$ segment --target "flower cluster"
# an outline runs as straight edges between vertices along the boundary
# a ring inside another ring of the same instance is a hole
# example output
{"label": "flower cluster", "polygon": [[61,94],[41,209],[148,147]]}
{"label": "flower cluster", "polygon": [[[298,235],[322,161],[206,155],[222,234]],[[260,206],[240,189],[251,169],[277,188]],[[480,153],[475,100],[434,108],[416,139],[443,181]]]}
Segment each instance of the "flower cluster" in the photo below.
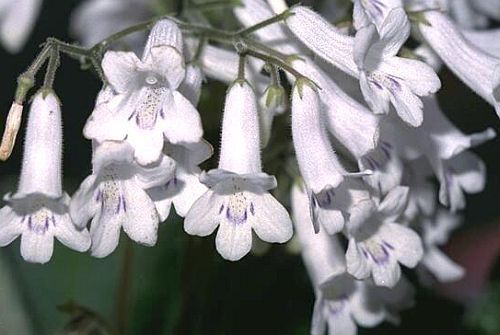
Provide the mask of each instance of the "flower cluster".
{"label": "flower cluster", "polygon": [[[417,268],[422,277],[448,283],[463,277],[464,270],[438,249],[460,223],[459,211],[466,207],[466,195],[482,191],[485,181],[485,165],[470,149],[497,136],[492,128],[473,134],[464,134],[443,114],[436,94],[442,85],[437,73],[444,64],[500,113],[500,48],[493,42],[500,34],[497,30],[474,30],[484,27],[489,15],[498,15],[500,9],[485,1],[451,1],[428,1],[408,0],[374,1],[354,0],[352,26],[335,27],[320,14],[305,6],[287,7],[284,1],[245,0],[233,11],[243,30],[233,34],[168,17],[156,21],[139,58],[134,52],[105,51],[98,69],[105,82],[82,134],[93,143],[92,174],[86,178],[71,199],[61,188],[61,113],[58,99],[50,88],[50,81],[35,95],[30,111],[21,176],[17,192],[5,198],[7,205],[1,210],[0,243],[4,247],[21,234],[21,254],[26,261],[44,263],[52,257],[53,236],[76,251],[90,250],[91,256],[106,257],[118,246],[121,227],[131,240],[146,246],[155,246],[160,223],[168,218],[173,204],[177,214],[184,218],[184,229],[189,235],[208,236],[217,229],[215,241],[217,251],[225,259],[236,262],[250,252],[257,238],[269,243],[285,243],[292,238],[294,227],[316,295],[311,334],[356,334],[357,325],[371,328],[386,320],[397,323],[399,311],[412,306],[413,289],[400,267]],[[199,166],[213,155],[213,148],[203,137],[203,127],[197,107],[205,76],[228,84],[223,111],[218,167],[204,172]],[[260,152],[279,147],[291,159],[277,162],[279,176],[292,180],[292,189],[273,194],[278,179],[264,171]],[[274,117],[289,111],[291,116],[291,139],[274,137]],[[235,50],[206,42],[223,42],[228,37]],[[14,102],[11,112],[20,114],[23,98]],[[418,44],[413,50],[405,46],[411,35]],[[281,202],[291,205],[292,219]],[[288,91],[280,81],[288,80],[292,88]]]}

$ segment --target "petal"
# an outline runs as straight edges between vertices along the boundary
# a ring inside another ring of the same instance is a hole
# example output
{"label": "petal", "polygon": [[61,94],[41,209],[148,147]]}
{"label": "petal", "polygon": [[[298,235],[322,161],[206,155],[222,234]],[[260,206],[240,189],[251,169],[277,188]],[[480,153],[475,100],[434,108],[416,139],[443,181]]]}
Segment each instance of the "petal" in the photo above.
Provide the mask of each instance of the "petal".
{"label": "petal", "polygon": [[11,207],[7,205],[0,209],[0,248],[8,245],[18,237],[23,231],[23,225],[20,219],[12,209]]}
{"label": "petal", "polygon": [[122,114],[120,108],[121,104],[126,102],[127,96],[123,94],[114,97],[109,102],[98,105],[87,120],[83,130],[84,137],[88,139],[93,139],[102,142],[106,140],[120,141],[125,139],[126,135],[127,124],[125,118],[120,117]]}
{"label": "petal", "polygon": [[23,47],[33,28],[42,4],[42,0],[17,0],[19,1],[9,3],[10,5],[7,13],[2,14],[2,21],[0,25],[0,37],[3,45],[10,53],[17,53]]}
{"label": "petal", "polygon": [[379,85],[374,84],[371,80],[368,79],[365,73],[361,73],[360,78],[360,88],[364,98],[367,103],[375,114],[387,114],[389,110],[389,104],[390,98],[388,93],[386,89]]}
{"label": "petal", "polygon": [[132,182],[126,182],[122,184],[125,186],[123,195],[126,202],[126,217],[123,223],[124,232],[133,240],[138,243],[148,246],[152,246],[156,244],[159,218],[154,204],[145,191],[140,188]]}
{"label": "petal", "polygon": [[183,57],[180,51],[171,46],[161,45],[152,48],[146,56],[144,63],[153,71],[158,73],[164,77],[168,82],[168,87],[172,90],[176,90],[184,79],[186,71]]}
{"label": "petal", "polygon": [[364,279],[369,277],[370,273],[370,268],[367,262],[360,253],[358,249],[356,241],[352,238],[349,239],[348,248],[346,254],[346,261],[347,269],[348,273],[352,275],[358,279]]}
{"label": "petal", "polygon": [[190,209],[195,201],[203,195],[207,191],[207,187],[199,181],[198,175],[184,173],[183,171],[179,172],[178,177],[183,183],[179,193],[173,198],[173,201],[175,208],[177,214],[182,217],[185,217],[187,213]]}
{"label": "petal", "polygon": [[162,131],[157,124],[153,129],[143,129],[133,124],[129,128],[127,141],[134,149],[134,157],[139,165],[147,165],[152,164],[158,161],[162,154],[163,144],[164,140]]}
{"label": "petal", "polygon": [[114,251],[118,245],[120,235],[120,231],[124,218],[122,214],[114,215],[101,212],[93,218],[90,229],[90,233],[92,241],[91,250],[91,255],[98,258],[106,257]]}
{"label": "petal", "polygon": [[368,289],[366,284],[359,284],[356,291],[350,298],[350,306],[351,314],[354,319],[356,323],[364,327],[374,327],[379,324],[383,321],[386,315],[385,307],[380,300],[375,302],[370,301],[370,297],[366,291]]}
{"label": "petal", "polygon": [[198,200],[196,200],[186,216],[184,222],[184,229],[189,235],[207,236],[212,233],[220,222],[217,212],[223,201],[223,197],[216,194],[211,190],[207,190]]}
{"label": "petal", "polygon": [[293,234],[293,229],[290,217],[287,211],[273,196],[266,192],[258,195],[252,195],[250,199],[250,217],[249,222],[257,235],[261,240],[272,243],[283,243],[289,240]]}
{"label": "petal", "polygon": [[176,163],[171,157],[165,155],[161,155],[161,159],[158,164],[152,165],[146,167],[140,166],[135,166],[136,171],[135,176],[135,181],[139,187],[143,189],[147,189],[164,184],[174,177],[175,173]]}
{"label": "petal", "polygon": [[199,114],[195,107],[184,97],[179,92],[175,91],[173,93],[173,100],[169,99],[167,104],[163,106],[165,115],[164,134],[168,141],[175,144],[182,142],[192,143],[201,141],[203,131],[201,121]]}
{"label": "petal", "polygon": [[407,206],[409,194],[409,188],[405,186],[397,186],[388,193],[380,204],[378,209],[381,214],[388,218],[387,221],[394,221],[400,216]]}
{"label": "petal", "polygon": [[401,6],[390,11],[381,26],[379,34],[381,38],[380,42],[384,57],[389,57],[397,54],[410,35],[410,23],[405,11]]}
{"label": "petal", "polygon": [[380,286],[389,287],[391,288],[395,286],[399,280],[401,276],[401,269],[399,265],[395,259],[391,258],[386,262],[381,264],[374,264],[372,267],[372,273],[373,279],[376,285]]}
{"label": "petal", "polygon": [[463,278],[465,274],[465,269],[458,264],[454,262],[442,252],[437,248],[433,248],[428,249],[423,259],[422,260],[422,264],[436,277],[439,282],[445,283],[457,281]]}
{"label": "petal", "polygon": [[391,90],[391,94],[390,99],[399,117],[408,124],[414,127],[417,127],[421,125],[423,121],[423,104],[421,100],[414,94],[412,92],[406,84],[405,82],[400,82],[398,86],[394,86]]}
{"label": "petal", "polygon": [[374,25],[369,25],[357,31],[354,42],[354,52],[353,57],[355,62],[359,69],[364,70],[370,71],[378,66],[381,61],[381,55],[374,52],[369,53],[370,49],[374,43],[379,37],[376,29]]}
{"label": "petal", "polygon": [[159,217],[159,222],[164,222],[169,216],[172,204],[172,197],[168,193],[164,186],[159,186],[146,190],[148,195],[154,203]]}
{"label": "petal", "polygon": [[190,64],[186,68],[186,73],[183,81],[179,87],[178,90],[181,94],[189,100],[193,106],[197,106],[200,98],[201,92],[201,88],[203,80],[203,74],[200,67]]}
{"label": "petal", "polygon": [[353,335],[357,334],[357,327],[352,318],[347,303],[345,304],[340,311],[330,312],[328,314],[327,319],[329,334]]}
{"label": "petal", "polygon": [[252,244],[252,235],[250,223],[246,222],[241,224],[236,224],[228,220],[222,219],[216,237],[216,248],[220,255],[226,260],[235,261],[239,260],[249,252],[250,252]]}
{"label": "petal", "polygon": [[327,323],[324,314],[324,300],[321,295],[317,295],[314,305],[313,309],[313,313],[311,323],[311,330],[310,328],[311,335],[324,335],[326,330]]}
{"label": "petal", "polygon": [[155,47],[161,46],[163,45],[170,46],[176,49],[181,53],[183,48],[183,43],[182,34],[179,28],[176,23],[172,20],[168,19],[163,19],[156,22],[151,31],[148,37],[148,39],[144,48],[143,61],[150,51]]}
{"label": "petal", "polygon": [[425,96],[438,91],[441,87],[441,83],[439,78],[433,69],[428,65],[423,62],[416,60],[399,57],[391,57],[385,59],[380,65],[378,69],[382,72],[389,74],[397,78],[401,78],[413,93],[419,96]]}
{"label": "petal", "polygon": [[135,88],[137,75],[137,69],[140,63],[140,61],[133,52],[107,51],[104,56],[102,62],[102,67],[107,80],[117,93],[125,93],[129,92]]}
{"label": "petal", "polygon": [[131,145],[127,142],[105,141],[100,143],[95,141],[93,143],[93,155],[92,159],[93,169],[94,174],[100,174],[112,164],[114,163],[121,166],[126,165],[130,165],[133,161],[133,157],[134,151]]}
{"label": "petal", "polygon": [[96,179],[95,175],[91,175],[84,180],[77,191],[76,191],[71,200],[69,207],[69,212],[73,221],[77,227],[81,228],[85,227],[87,223],[96,213],[99,208],[100,203],[96,198]]}
{"label": "petal", "polygon": [[57,224],[54,229],[54,234],[57,239],[63,244],[69,248],[80,252],[84,252],[89,249],[91,244],[91,240],[90,235],[87,229],[77,230],[73,224],[69,215],[67,214],[61,216],[56,216]]}
{"label": "petal", "polygon": [[484,189],[486,181],[486,168],[484,162],[475,154],[469,151],[466,151],[448,161],[451,169],[458,179],[461,187],[468,193],[479,193]]}
{"label": "petal", "polygon": [[423,256],[423,249],[422,242],[418,234],[411,229],[395,223],[385,223],[381,226],[378,234],[382,240],[388,243],[394,248],[393,252],[399,262],[404,265],[411,268],[415,267],[422,258]]}
{"label": "petal", "polygon": [[22,233],[21,240],[21,254],[24,260],[28,262],[35,263],[45,264],[51,259],[53,252],[53,241],[54,243],[53,235],[48,232],[42,234],[38,234],[30,230],[26,230]]}

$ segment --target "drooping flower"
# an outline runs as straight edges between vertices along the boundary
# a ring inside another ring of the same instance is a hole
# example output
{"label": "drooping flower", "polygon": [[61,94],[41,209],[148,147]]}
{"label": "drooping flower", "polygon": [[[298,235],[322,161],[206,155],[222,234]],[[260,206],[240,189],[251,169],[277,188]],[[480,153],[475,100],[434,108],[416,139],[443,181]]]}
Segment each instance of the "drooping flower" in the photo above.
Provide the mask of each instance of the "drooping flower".
{"label": "drooping flower", "polygon": [[184,217],[196,200],[207,191],[207,187],[199,181],[201,170],[198,165],[209,158],[213,152],[213,148],[205,140],[198,143],[188,144],[183,146],[179,145],[167,144],[165,152],[168,156],[175,160],[176,164],[175,175],[164,184],[148,190],[148,193],[154,201],[160,217],[160,221],[164,221],[169,215],[172,204],[174,205],[176,212],[179,216]]}
{"label": "drooping flower", "polygon": [[379,29],[385,21],[391,10],[403,7],[402,0],[353,0],[354,4],[353,11],[353,19],[354,27],[358,30],[362,29],[362,28],[373,24]]}
{"label": "drooping flower", "polygon": [[121,227],[132,240],[144,245],[151,246],[156,243],[159,218],[155,205],[148,195],[145,190],[163,184],[174,175],[175,163],[170,157],[162,155],[161,160],[154,166],[142,167],[133,161],[133,149],[125,142],[104,142],[100,144],[95,143],[93,158],[93,174],[85,179],[73,197],[70,207],[70,213],[77,226],[84,227],[91,218],[90,232],[92,239],[91,254],[96,257],[105,257],[115,250],[118,245]]}
{"label": "drooping flower", "polygon": [[424,13],[427,24],[423,23],[419,24],[419,29],[425,40],[439,56],[450,70],[470,88],[493,106],[500,118],[500,59],[494,57],[478,48],[466,39],[459,29],[447,15],[436,11],[429,11]]}
{"label": "drooping flower", "polygon": [[397,317],[396,313],[400,310],[407,308],[412,304],[413,289],[405,279],[401,280],[396,287],[391,290],[375,286],[367,280],[363,281],[356,280],[345,271],[345,261],[343,251],[337,238],[329,235],[324,231],[315,234],[312,228],[311,220],[308,214],[308,203],[307,194],[296,185],[292,189],[291,194],[293,219],[298,239],[302,249],[302,256],[313,285],[316,297],[311,324],[311,334],[318,335],[323,335],[328,327],[328,334],[335,335],[356,334],[357,325],[365,327],[374,327],[385,319],[392,320]]}
{"label": "drooping flower", "polygon": [[292,225],[287,210],[267,191],[277,186],[275,178],[262,172],[260,153],[260,142],[257,105],[255,94],[250,86],[246,81],[238,80],[229,89],[226,99],[223,120],[220,158],[218,168],[202,175],[200,180],[210,188],[193,205],[185,217],[184,228],[187,233],[200,236],[206,236],[210,234],[218,227],[216,242],[217,251],[226,259],[233,261],[240,259],[250,251],[252,244],[252,229],[262,241],[281,243],[288,241],[292,235]]}
{"label": "drooping flower", "polygon": [[110,51],[105,54],[102,64],[104,72],[111,86],[117,94],[108,103],[97,106],[87,123],[84,130],[84,135],[88,138],[94,139],[100,142],[107,140],[125,140],[131,144],[135,151],[134,156],[138,163],[144,165],[156,162],[160,158],[163,147],[164,137],[173,144],[184,143],[194,143],[200,140],[203,132],[200,117],[195,107],[178,90],[185,77],[186,72],[182,52],[182,35],[175,23],[167,19],[158,22],[151,34],[156,38],[146,48],[142,60],[139,60],[135,54],[130,52],[116,52]]}
{"label": "drooping flower", "polygon": [[415,267],[421,259],[423,255],[422,241],[416,232],[396,222],[406,206],[408,195],[408,188],[399,186],[390,191],[380,204],[373,208],[371,215],[366,212],[360,214],[352,213],[348,230],[349,243],[346,255],[347,265],[347,271],[355,277],[361,279],[372,277],[376,285],[390,287],[394,287],[399,280],[401,275],[400,263],[411,268]]}
{"label": "drooping flower", "polygon": [[54,236],[62,243],[70,248],[82,252],[86,251],[90,245],[90,236],[86,229],[79,230],[75,228],[68,212],[69,196],[62,190],[61,177],[62,136],[61,113],[59,101],[53,92],[41,91],[35,96],[30,111],[26,136],[22,168],[17,192],[12,195],[8,194],[5,198],[7,204],[0,211],[0,246],[6,246],[21,234],[21,255],[27,261],[37,263],[45,263],[49,261],[53,252],[53,242]]}
{"label": "drooping flower", "polygon": [[423,120],[423,104],[419,97],[428,95],[437,91],[441,85],[440,81],[433,69],[424,63],[416,60],[397,57],[398,52],[409,36],[410,30],[410,25],[403,8],[396,8],[390,12],[380,27],[378,33],[375,25],[369,25],[359,30],[356,35],[354,49],[354,59],[360,71],[359,77],[361,90],[366,101],[374,112],[388,114],[390,101],[399,115],[405,122],[415,127],[419,126]]}

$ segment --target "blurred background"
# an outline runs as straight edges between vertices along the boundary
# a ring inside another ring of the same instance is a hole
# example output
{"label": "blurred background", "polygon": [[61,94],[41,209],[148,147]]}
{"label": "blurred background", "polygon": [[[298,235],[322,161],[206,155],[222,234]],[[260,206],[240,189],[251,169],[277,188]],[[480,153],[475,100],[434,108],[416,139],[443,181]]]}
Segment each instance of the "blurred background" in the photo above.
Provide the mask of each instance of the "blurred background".
{"label": "blurred background", "polygon": [[[119,249],[106,259],[95,259],[86,254],[76,253],[56,243],[55,253],[49,264],[41,266],[24,262],[19,254],[19,239],[0,251],[0,335],[91,334],[245,334],[308,335],[314,295],[299,255],[288,252],[286,247],[274,246],[262,256],[250,255],[235,263],[225,261],[215,252],[213,237],[203,239],[189,236],[183,232],[182,221],[174,216],[160,226],[157,247],[148,248],[133,244],[122,234]],[[446,287],[417,287],[416,306],[402,314],[401,325],[397,327],[386,323],[376,329],[361,329],[360,334],[465,334],[500,335],[500,144],[498,138],[474,150],[483,158],[488,170],[488,183],[483,193],[468,197],[464,225],[457,231],[445,249],[451,257],[469,270],[465,280]],[[90,142],[84,139],[81,133],[85,121],[92,110],[96,94],[100,88],[100,82],[93,73],[81,69],[78,62],[63,56],[55,84],[56,91],[63,104],[65,146],[64,151],[64,186],[71,195],[91,170],[90,162],[91,154]],[[0,65],[2,76],[0,104],[7,113],[14,93],[17,76],[26,69],[47,37],[52,36],[67,41],[75,40],[69,29],[71,14],[83,1],[72,0],[58,1],[46,0],[28,44],[20,54],[12,55],[0,49]],[[450,72],[444,71],[439,74],[444,84],[439,96],[443,109],[459,128],[468,133],[481,130],[489,126],[500,132],[500,123],[492,108],[466,88]],[[218,143],[218,127],[226,86],[210,81],[205,86],[199,108],[210,143]],[[21,160],[23,132],[12,157],[0,166],[0,192],[15,191]],[[218,20],[231,28],[230,9],[219,9],[207,13],[214,22]],[[155,4],[153,13],[175,11],[179,4],[174,0],[162,0]],[[288,127],[284,127],[282,136],[290,136]],[[320,6],[320,1],[308,1],[309,5]],[[409,273],[410,279],[416,283],[415,276]],[[211,160],[204,168],[214,166]],[[0,115],[2,124],[7,114]]]}

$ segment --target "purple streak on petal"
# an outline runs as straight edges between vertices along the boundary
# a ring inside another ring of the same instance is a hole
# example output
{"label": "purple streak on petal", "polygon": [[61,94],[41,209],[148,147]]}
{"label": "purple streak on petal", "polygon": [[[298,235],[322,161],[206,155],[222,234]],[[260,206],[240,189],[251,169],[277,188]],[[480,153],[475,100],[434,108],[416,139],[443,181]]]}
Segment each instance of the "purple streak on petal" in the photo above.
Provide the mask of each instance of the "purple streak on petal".
{"label": "purple streak on petal", "polygon": [[220,208],[219,209],[219,214],[221,214],[223,212],[224,208],[224,204],[221,204]]}
{"label": "purple streak on petal", "polygon": [[251,202],[250,205],[250,211],[253,216],[255,215],[255,210],[253,202]]}

